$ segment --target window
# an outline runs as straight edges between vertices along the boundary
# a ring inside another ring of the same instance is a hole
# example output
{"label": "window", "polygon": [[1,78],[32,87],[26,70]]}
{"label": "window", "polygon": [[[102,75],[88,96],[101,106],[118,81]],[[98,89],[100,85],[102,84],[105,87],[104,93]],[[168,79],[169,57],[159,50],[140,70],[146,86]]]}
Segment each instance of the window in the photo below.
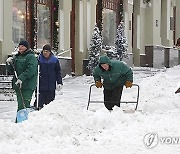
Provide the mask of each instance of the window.
{"label": "window", "polygon": [[114,46],[115,46],[114,41],[115,43],[116,29],[116,12],[112,10],[106,9],[104,9],[103,12],[103,29],[102,33],[103,39],[103,45]]}
{"label": "window", "polygon": [[103,45],[114,46],[115,46],[115,40],[117,28],[117,23],[119,23],[120,19],[120,14],[119,16],[120,12],[119,13],[120,9],[121,5],[122,7],[123,1],[124,0],[104,0],[102,1],[103,9],[103,13],[102,11],[103,18],[103,22],[102,20],[103,25],[103,29],[102,33],[103,39]]}
{"label": "window", "polygon": [[21,39],[25,39],[26,37],[25,24],[26,26],[26,2],[22,0],[22,1],[17,0],[13,0],[13,25],[12,29],[13,41],[15,44],[15,45],[19,45],[18,44]]}
{"label": "window", "polygon": [[51,33],[50,31],[51,27],[50,12],[50,8],[48,6],[39,4],[37,6],[37,48],[42,48],[43,45],[47,43],[50,43]]}
{"label": "window", "polygon": [[[43,45],[47,43],[51,44],[52,32],[52,17],[53,15],[51,14],[53,9],[51,0],[35,0],[33,5],[31,0],[13,0],[13,10],[12,8],[13,16],[13,25],[12,29],[13,41],[17,46],[21,39],[26,39],[29,41],[30,45],[31,46],[39,48],[42,48]],[[34,21],[33,18],[35,19],[35,23],[31,21]],[[34,31],[37,35],[34,36]],[[31,6],[34,5],[34,7]]]}

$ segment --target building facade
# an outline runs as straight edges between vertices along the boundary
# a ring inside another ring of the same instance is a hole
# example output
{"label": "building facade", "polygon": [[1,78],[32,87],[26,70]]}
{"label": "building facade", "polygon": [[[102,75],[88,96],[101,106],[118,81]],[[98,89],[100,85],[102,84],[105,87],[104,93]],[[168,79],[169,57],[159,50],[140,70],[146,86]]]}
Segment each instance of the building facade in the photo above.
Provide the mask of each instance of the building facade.
{"label": "building facade", "polygon": [[[178,14],[180,14],[180,0],[97,0],[19,0],[0,0],[0,63],[3,64],[7,58],[7,56],[11,54],[17,46],[20,40],[25,39],[29,41],[32,48],[41,49],[45,43],[49,43],[53,46],[55,46],[56,41],[59,42],[58,47],[58,52],[61,60],[64,59],[70,59],[71,61],[70,69],[77,75],[83,75],[83,63],[84,59],[88,59],[88,50],[95,24],[102,20],[102,28],[103,44],[105,45],[114,46],[114,42],[116,34],[116,29],[121,20],[125,22],[125,33],[128,40],[128,53],[130,58],[126,60],[129,65],[136,66],[148,66],[153,67],[157,65],[154,64],[154,56],[161,57],[164,65],[164,57],[169,57],[165,54],[171,53],[171,49],[175,46],[177,38],[180,38],[180,22],[178,19]],[[121,12],[123,12],[123,18],[121,18]],[[57,41],[55,39],[57,34]],[[101,6],[98,4],[101,2]]]}

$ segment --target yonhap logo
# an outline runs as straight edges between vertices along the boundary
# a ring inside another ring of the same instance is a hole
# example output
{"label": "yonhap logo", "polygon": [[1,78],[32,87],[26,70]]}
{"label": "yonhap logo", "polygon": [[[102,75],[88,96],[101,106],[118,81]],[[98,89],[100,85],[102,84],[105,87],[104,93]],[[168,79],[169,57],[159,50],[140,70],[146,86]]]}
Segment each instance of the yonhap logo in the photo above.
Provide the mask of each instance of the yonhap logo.
{"label": "yonhap logo", "polygon": [[165,144],[180,144],[180,137],[158,137],[158,134],[156,133],[149,133],[145,135],[144,139],[144,143],[148,148],[152,148],[156,146],[158,143]]}
{"label": "yonhap logo", "polygon": [[156,133],[149,133],[145,135],[144,139],[144,143],[148,148],[152,148],[156,146],[158,143],[158,134]]}

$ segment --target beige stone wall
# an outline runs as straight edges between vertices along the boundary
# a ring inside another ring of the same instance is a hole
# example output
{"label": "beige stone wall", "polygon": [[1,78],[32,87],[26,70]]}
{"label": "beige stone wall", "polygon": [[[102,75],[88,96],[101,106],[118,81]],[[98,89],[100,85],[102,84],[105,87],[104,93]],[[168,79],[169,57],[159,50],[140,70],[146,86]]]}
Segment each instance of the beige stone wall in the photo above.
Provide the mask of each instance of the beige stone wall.
{"label": "beige stone wall", "polygon": [[139,48],[140,40],[140,35],[139,37],[140,31],[140,27],[141,29],[140,24],[140,0],[134,0],[133,4],[134,6],[134,13],[133,11],[134,17],[134,25],[133,29],[134,27],[133,40],[133,54],[134,64],[135,66],[139,66],[140,62],[140,46]]}
{"label": "beige stone wall", "polygon": [[[83,0],[79,1],[80,0],[76,1],[76,25],[75,32],[76,30],[75,41],[75,71],[76,75],[82,75],[83,71],[83,59],[86,59],[88,56],[88,44],[91,38],[87,34],[88,31],[93,32],[93,29],[95,24],[96,16],[95,11],[96,5],[96,1],[94,0]],[[90,13],[90,18],[91,19],[87,19],[87,14],[89,15]],[[90,25],[87,25],[88,21],[89,20],[91,20]],[[87,10],[91,11],[88,14]],[[91,34],[92,36],[92,33]]]}
{"label": "beige stone wall", "polygon": [[[145,46],[162,46],[160,45],[173,47],[173,32],[170,28],[169,21],[173,14],[173,6],[176,6],[176,39],[180,37],[180,21],[178,17],[180,13],[180,0],[151,0],[151,6],[149,7],[144,4],[142,0],[124,0],[124,2],[125,32],[128,39],[128,52],[133,54],[133,59],[135,67],[140,65],[140,55],[145,53]],[[96,22],[96,8],[97,0],[76,0],[76,18],[75,25],[76,29],[75,38],[75,69],[77,75],[81,75],[83,68],[83,59],[88,59],[88,50],[93,31],[94,26]],[[12,39],[12,12],[8,10],[12,10],[12,0],[0,0],[0,4],[3,9],[0,10],[0,63],[4,63],[7,57],[7,55],[12,53],[14,46]],[[59,29],[59,48],[60,52],[70,49],[71,15],[72,4],[72,0],[60,0],[59,17],[60,28]],[[71,52],[67,52],[61,56],[67,57],[71,57]],[[132,12],[134,15],[134,27],[132,27]],[[134,35],[132,36],[132,28],[134,28]],[[134,41],[132,49],[132,37]],[[134,6],[134,13],[133,10],[133,4]]]}
{"label": "beige stone wall", "polygon": [[144,40],[144,47],[146,46],[157,45],[161,45],[160,28],[161,30],[161,1],[157,0],[151,0],[151,5],[149,6],[146,5],[142,12],[144,25],[144,35],[142,40]]}
{"label": "beige stone wall", "polygon": [[66,0],[66,2],[65,2],[62,0],[60,0],[59,11],[59,21],[60,25],[59,30],[59,49],[61,54],[62,52],[62,55],[60,56],[71,57],[70,42],[70,24],[71,24],[70,20],[70,16],[72,8],[72,0]]}
{"label": "beige stone wall", "polygon": [[133,3],[128,2],[130,3],[127,2],[129,1],[124,1],[124,5],[125,9],[124,7],[125,15],[124,14],[125,18],[125,33],[128,40],[128,53],[132,53],[132,23],[133,23],[132,19],[133,7]]}
{"label": "beige stone wall", "polygon": [[168,46],[173,47],[173,32],[170,28],[170,19],[173,15],[173,0],[162,0],[164,1],[158,0],[151,0],[151,4],[150,6],[143,3],[143,0],[135,0],[133,1],[134,9],[134,34],[133,38],[134,42],[133,47],[133,52],[134,62],[135,66],[139,66],[140,62],[140,54],[144,54],[145,52],[145,46]]}
{"label": "beige stone wall", "polygon": [[163,0],[162,2],[161,17],[161,41],[163,46],[165,46],[172,47],[173,45],[173,32],[174,31],[170,30],[170,17],[171,17],[173,13],[173,9],[172,2],[171,0]]}
{"label": "beige stone wall", "polygon": [[146,7],[145,13],[145,17],[144,20],[146,29],[144,34],[145,36],[145,45],[146,45],[148,46],[153,44],[153,21],[152,23],[153,19],[153,10],[152,6],[150,7]]}
{"label": "beige stone wall", "polygon": [[180,22],[179,18],[180,12],[180,0],[176,0],[176,4],[175,2],[176,8],[176,41],[179,37],[180,39]]}
{"label": "beige stone wall", "polygon": [[152,0],[152,4],[151,5],[153,6],[151,6],[153,13],[152,21],[153,29],[153,45],[161,45],[160,28],[161,30],[161,1],[159,0]]}
{"label": "beige stone wall", "polygon": [[[88,50],[94,26],[96,22],[96,0],[76,0],[75,3],[75,30],[75,74],[78,75],[82,75],[83,69],[83,59],[89,58],[88,57]],[[70,49],[70,40],[71,42],[70,34],[71,30],[70,23],[71,25],[70,19],[72,4],[72,0],[66,0],[66,3],[62,0],[60,0],[60,7],[59,20],[60,22],[59,43],[60,41],[59,48],[61,54],[64,50]],[[71,57],[71,52],[67,52],[67,53],[60,55],[63,57]]]}
{"label": "beige stone wall", "polygon": [[14,43],[12,41],[12,11],[8,11],[11,10],[12,10],[12,0],[1,0],[0,3],[0,5],[3,5],[3,10],[1,14],[0,14],[2,22],[4,22],[0,25],[3,27],[0,27],[1,31],[2,35],[1,33],[0,48],[0,63],[5,63],[6,59],[7,59],[7,55],[11,54],[14,48]]}

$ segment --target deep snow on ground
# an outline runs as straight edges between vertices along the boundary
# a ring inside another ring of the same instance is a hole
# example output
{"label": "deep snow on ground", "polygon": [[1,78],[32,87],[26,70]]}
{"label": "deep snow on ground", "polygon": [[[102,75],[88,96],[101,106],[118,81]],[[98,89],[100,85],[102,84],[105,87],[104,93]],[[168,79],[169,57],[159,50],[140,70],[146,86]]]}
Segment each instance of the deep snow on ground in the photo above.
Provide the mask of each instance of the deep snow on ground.
{"label": "deep snow on ground", "polygon": [[[161,153],[166,154],[171,153],[175,154],[180,152],[180,144],[179,142],[172,144],[172,138],[178,139],[180,135],[180,126],[179,122],[180,116],[180,94],[175,94],[176,89],[180,86],[180,65],[169,69],[158,70],[146,68],[134,68],[134,82],[140,86],[140,93],[138,109],[135,113],[126,113],[122,110],[134,109],[135,105],[133,104],[122,104],[121,108],[115,107],[111,114],[101,103],[95,104],[90,103],[89,110],[85,109],[87,108],[89,89],[90,85],[93,84],[93,78],[90,76],[85,76],[73,77],[67,76],[63,79],[64,83],[62,91],[57,93],[56,100],[52,102],[39,111],[31,112],[28,120],[18,124],[14,123],[16,106],[16,102],[7,102],[7,113],[2,108],[0,111],[4,111],[0,115],[0,154],[50,154],[110,154],[117,154],[121,153],[126,154],[142,154],[147,153],[151,154],[156,153],[160,154]],[[135,86],[130,89],[124,89],[122,101],[136,101],[137,93],[137,87]],[[98,89],[93,86],[91,98],[93,100],[103,101],[102,89]],[[156,138],[147,138],[146,134],[152,134],[150,133],[158,135],[158,142]],[[152,145],[157,143],[157,146]],[[165,138],[164,142],[161,141]]]}

